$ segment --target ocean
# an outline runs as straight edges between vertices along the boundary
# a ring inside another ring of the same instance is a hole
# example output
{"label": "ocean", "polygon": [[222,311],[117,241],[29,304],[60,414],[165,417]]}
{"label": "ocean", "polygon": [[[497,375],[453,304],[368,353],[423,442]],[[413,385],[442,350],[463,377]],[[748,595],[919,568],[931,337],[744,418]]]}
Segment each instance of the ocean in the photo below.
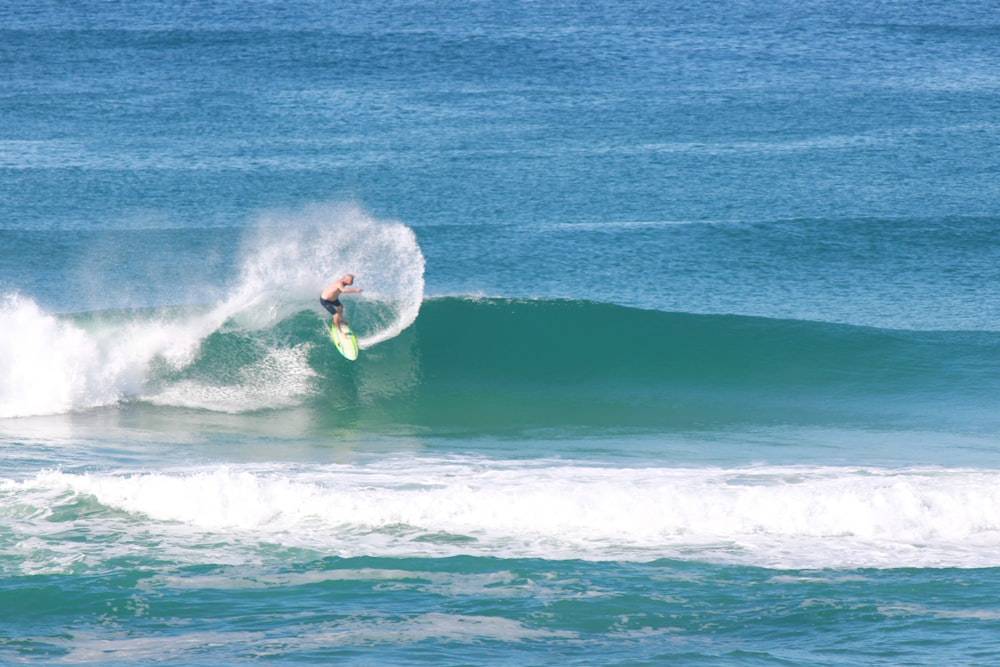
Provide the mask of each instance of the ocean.
{"label": "ocean", "polygon": [[[989,0],[759,2],[315,0],[217,2],[0,0],[0,664],[693,665],[982,665],[1000,662],[1000,18]],[[319,290],[348,271],[364,291],[342,299],[363,351],[350,363],[332,345]]]}

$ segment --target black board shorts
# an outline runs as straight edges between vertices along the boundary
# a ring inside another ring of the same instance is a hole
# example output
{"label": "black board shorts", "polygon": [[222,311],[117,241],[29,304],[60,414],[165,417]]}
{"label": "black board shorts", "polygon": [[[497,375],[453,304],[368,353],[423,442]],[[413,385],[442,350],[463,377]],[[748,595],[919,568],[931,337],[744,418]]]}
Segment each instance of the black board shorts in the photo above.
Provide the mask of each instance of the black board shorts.
{"label": "black board shorts", "polygon": [[338,310],[342,305],[339,298],[332,301],[320,298],[320,302],[326,310],[332,314],[336,314]]}

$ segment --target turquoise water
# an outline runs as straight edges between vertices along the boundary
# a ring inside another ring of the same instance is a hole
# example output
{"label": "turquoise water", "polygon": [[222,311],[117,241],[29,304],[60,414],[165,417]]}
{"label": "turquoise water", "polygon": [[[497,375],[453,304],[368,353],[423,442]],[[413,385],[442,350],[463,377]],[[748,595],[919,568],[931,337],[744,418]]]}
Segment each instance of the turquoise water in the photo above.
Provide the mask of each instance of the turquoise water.
{"label": "turquoise water", "polygon": [[[151,1],[0,4],[0,606],[0,662],[7,664],[818,664],[988,664],[1000,658],[1000,202],[997,20],[991,3],[470,3],[390,2],[348,7],[319,2],[180,4]],[[343,299],[363,352],[353,364],[335,352],[317,293],[346,271],[365,292]]]}

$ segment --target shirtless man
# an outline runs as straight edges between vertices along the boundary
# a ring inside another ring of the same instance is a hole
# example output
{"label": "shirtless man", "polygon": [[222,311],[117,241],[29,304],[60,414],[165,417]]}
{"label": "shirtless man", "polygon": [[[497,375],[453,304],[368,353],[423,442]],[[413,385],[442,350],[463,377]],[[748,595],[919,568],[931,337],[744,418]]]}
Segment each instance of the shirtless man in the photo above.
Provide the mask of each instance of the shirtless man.
{"label": "shirtless man", "polygon": [[320,301],[323,306],[333,315],[333,321],[338,330],[341,331],[341,322],[347,322],[343,315],[344,308],[338,297],[343,293],[359,293],[363,291],[361,288],[353,289],[347,287],[353,284],[354,278],[353,274],[346,274],[346,275],[331,283],[321,292]]}

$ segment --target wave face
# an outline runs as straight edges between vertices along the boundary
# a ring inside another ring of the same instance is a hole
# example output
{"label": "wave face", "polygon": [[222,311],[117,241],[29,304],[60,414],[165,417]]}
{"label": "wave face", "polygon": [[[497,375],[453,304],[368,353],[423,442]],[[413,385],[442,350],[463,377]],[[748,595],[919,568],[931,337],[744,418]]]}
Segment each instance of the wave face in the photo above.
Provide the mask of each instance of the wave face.
{"label": "wave face", "polygon": [[351,364],[339,356],[328,337],[326,314],[320,308],[271,303],[271,311],[259,314],[256,301],[223,318],[223,308],[101,312],[56,318],[28,302],[7,299],[5,317],[25,320],[14,346],[28,358],[24,365],[60,390],[45,389],[27,372],[6,375],[4,416],[61,412],[117,403],[235,413],[304,407],[321,428],[337,425],[375,431],[412,428],[444,432],[498,433],[528,429],[646,429],[661,430],[789,425],[946,429],[971,432],[996,431],[1000,409],[1000,333],[899,331],[790,320],[657,312],[581,301],[446,298],[426,300],[414,325],[375,345],[387,329],[365,312],[392,309],[378,300],[353,301],[347,310],[362,332],[374,330],[359,361]]}
{"label": "wave face", "polygon": [[926,424],[959,418],[996,425],[1000,334],[979,332],[924,332],[892,331],[801,321],[656,312],[585,302],[439,299],[428,301],[412,333],[420,368],[420,392],[413,392],[412,403],[426,421],[437,419],[458,425],[517,423],[526,426],[579,425],[621,427],[691,427],[746,423],[892,423],[900,420]]}

